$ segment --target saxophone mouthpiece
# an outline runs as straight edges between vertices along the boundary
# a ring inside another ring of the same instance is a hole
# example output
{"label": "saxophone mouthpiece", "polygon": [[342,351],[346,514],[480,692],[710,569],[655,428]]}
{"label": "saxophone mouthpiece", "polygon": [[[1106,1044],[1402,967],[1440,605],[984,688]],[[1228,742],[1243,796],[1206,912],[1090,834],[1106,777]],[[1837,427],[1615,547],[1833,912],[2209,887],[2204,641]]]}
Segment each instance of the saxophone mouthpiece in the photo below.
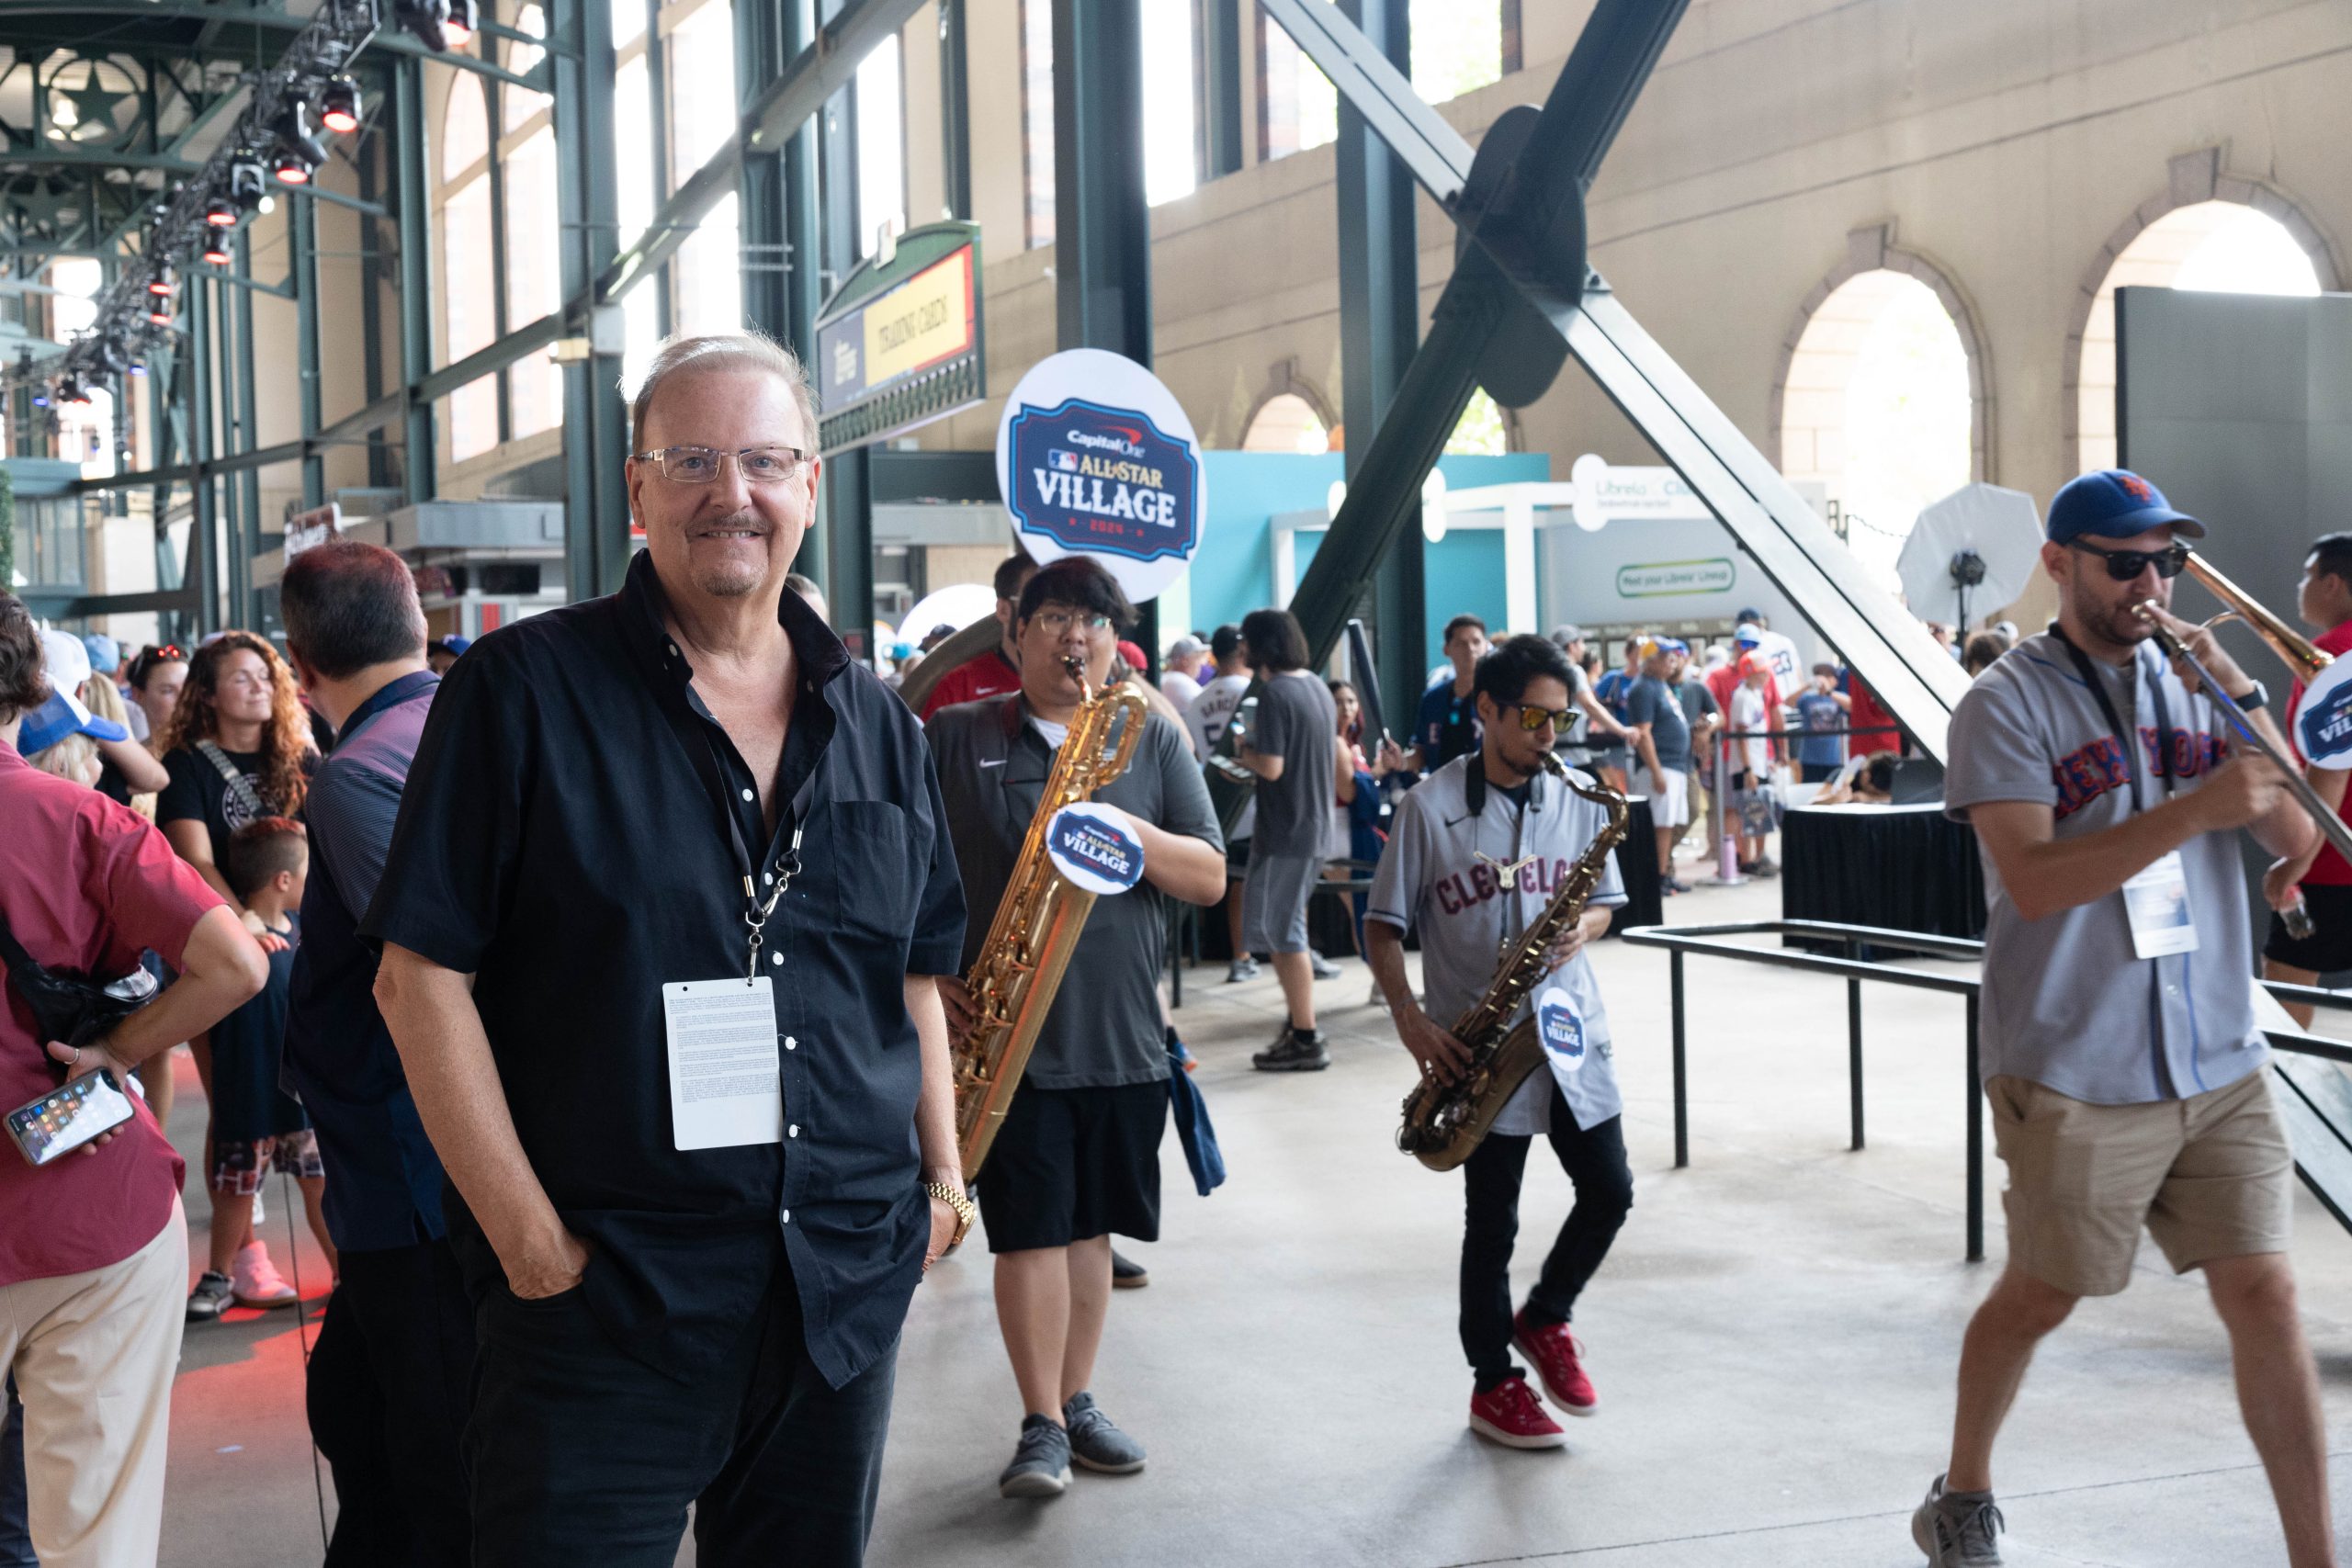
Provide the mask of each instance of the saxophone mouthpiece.
{"label": "saxophone mouthpiece", "polygon": [[1093,690],[1087,677],[1083,660],[1076,656],[1066,655],[1061,658],[1061,662],[1068,674],[1080,690],[1081,703],[1088,703],[1093,700]]}

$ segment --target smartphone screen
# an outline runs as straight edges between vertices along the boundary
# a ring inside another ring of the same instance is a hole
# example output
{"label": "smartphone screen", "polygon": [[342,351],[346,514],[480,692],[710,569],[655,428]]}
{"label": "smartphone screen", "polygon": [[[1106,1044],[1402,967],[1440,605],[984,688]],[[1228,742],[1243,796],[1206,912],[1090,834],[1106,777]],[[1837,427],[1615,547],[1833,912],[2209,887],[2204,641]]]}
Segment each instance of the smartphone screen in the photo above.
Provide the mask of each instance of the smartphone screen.
{"label": "smartphone screen", "polygon": [[30,1164],[40,1168],[132,1119],[132,1106],[108,1072],[89,1073],[7,1114],[7,1129]]}

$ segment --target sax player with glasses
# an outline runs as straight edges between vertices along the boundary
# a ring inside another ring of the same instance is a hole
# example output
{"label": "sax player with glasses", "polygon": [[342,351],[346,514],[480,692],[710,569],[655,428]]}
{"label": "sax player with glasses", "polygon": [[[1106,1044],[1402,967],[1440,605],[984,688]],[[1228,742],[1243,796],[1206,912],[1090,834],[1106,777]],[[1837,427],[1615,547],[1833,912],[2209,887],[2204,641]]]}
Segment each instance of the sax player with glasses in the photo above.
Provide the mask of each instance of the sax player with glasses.
{"label": "sax player with glasses", "polygon": [[[990,1251],[1000,1325],[1024,1410],[1014,1455],[999,1482],[1005,1497],[1052,1497],[1068,1488],[1072,1462],[1101,1473],[1131,1473],[1144,1467],[1144,1449],[1109,1420],[1091,1391],[1112,1284],[1111,1234],[1154,1241],[1159,1219],[1159,1146],[1168,1121],[1170,1069],[1156,982],[1164,964],[1167,898],[1207,907],[1224,895],[1227,865],[1215,812],[1185,733],[1164,716],[1150,712],[1129,765],[1091,797],[1125,813],[1143,848],[1142,882],[1125,894],[1097,900],[1069,958],[1068,983],[1056,991],[976,1184]],[[1044,566],[1023,589],[1013,623],[1022,675],[1020,690],[941,708],[927,725],[967,905],[974,911],[996,909],[1012,878],[1056,761],[1089,692],[1101,692],[1135,613],[1111,574],[1089,558],[1069,557]],[[959,978],[939,984],[959,1051],[978,1021],[975,999]],[[970,976],[988,939],[987,921],[968,925],[962,973]]]}
{"label": "sax player with glasses", "polygon": [[[1465,1161],[1465,1229],[1460,1266],[1460,1337],[1476,1379],[1469,1420],[1474,1431],[1503,1446],[1529,1449],[1561,1447],[1567,1440],[1511,1359],[1514,1345],[1534,1365],[1552,1404],[1573,1416],[1591,1416],[1600,1404],[1567,1325],[1575,1303],[1612,1245],[1634,1199],[1606,1013],[1584,946],[1608,931],[1611,910],[1627,901],[1613,858],[1605,861],[1582,914],[1550,948],[1551,971],[1529,1004],[1546,1016],[1547,1066],[1529,1074]],[[1548,638],[1525,634],[1505,639],[1475,668],[1474,695],[1484,735],[1478,750],[1430,773],[1399,805],[1365,914],[1369,959],[1404,1043],[1426,1077],[1451,1084],[1471,1062],[1466,1047],[1431,1017],[1456,1018],[1487,989],[1501,953],[1528,929],[1610,826],[1608,809],[1544,773],[1544,762],[1574,714],[1570,667]],[[1524,1307],[1513,1314],[1509,1275],[1522,1176],[1532,1141],[1544,1135],[1574,1185],[1577,1196]],[[1415,1002],[1401,948],[1407,930],[1419,931],[1427,1006]]]}

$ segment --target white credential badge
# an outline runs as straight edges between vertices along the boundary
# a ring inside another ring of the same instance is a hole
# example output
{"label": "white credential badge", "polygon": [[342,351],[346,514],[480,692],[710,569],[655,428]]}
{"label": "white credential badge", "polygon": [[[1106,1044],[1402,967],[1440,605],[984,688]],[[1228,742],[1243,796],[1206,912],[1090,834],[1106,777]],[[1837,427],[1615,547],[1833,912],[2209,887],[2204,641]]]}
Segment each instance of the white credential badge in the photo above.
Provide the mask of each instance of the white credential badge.
{"label": "white credential badge", "polygon": [[1546,1060],[1564,1093],[1572,1092],[1575,1077],[1583,1069],[1589,1052],[1584,1023],[1566,988],[1552,985],[1539,994],[1534,1010],[1534,1021]]}
{"label": "white credential badge", "polygon": [[782,1104],[772,979],[764,976],[665,984],[662,988],[674,1146],[682,1151],[780,1143],[782,1136]]}
{"label": "white credential badge", "polygon": [[2173,850],[2126,881],[2122,888],[2136,957],[2145,959],[2196,951],[2199,944],[2188,900],[2184,862],[2178,851]]}
{"label": "white credential badge", "polygon": [[1080,802],[1062,808],[1050,819],[1046,829],[1048,855],[1058,871],[1075,886],[1098,895],[1114,896],[1132,889],[1143,875],[1144,855],[1142,841],[1130,818],[1115,807],[1097,802]]}

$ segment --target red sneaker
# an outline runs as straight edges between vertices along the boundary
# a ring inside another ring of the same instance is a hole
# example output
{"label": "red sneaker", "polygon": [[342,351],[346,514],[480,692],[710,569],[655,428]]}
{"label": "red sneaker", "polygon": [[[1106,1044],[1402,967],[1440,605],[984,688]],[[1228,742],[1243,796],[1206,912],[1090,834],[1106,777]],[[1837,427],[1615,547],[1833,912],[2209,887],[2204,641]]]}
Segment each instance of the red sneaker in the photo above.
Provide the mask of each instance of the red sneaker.
{"label": "red sneaker", "polygon": [[1548,1416],[1522,1376],[1515,1375],[1484,1393],[1475,1393],[1470,1407],[1469,1424],[1474,1431],[1496,1443],[1518,1449],[1551,1449],[1566,1445],[1566,1432]]}
{"label": "red sneaker", "polygon": [[1523,1310],[1513,1320],[1513,1343],[1533,1366],[1551,1403],[1570,1416],[1589,1416],[1596,1413],[1600,1401],[1591,1382],[1579,1363],[1580,1348],[1565,1324],[1544,1325],[1528,1323]]}

